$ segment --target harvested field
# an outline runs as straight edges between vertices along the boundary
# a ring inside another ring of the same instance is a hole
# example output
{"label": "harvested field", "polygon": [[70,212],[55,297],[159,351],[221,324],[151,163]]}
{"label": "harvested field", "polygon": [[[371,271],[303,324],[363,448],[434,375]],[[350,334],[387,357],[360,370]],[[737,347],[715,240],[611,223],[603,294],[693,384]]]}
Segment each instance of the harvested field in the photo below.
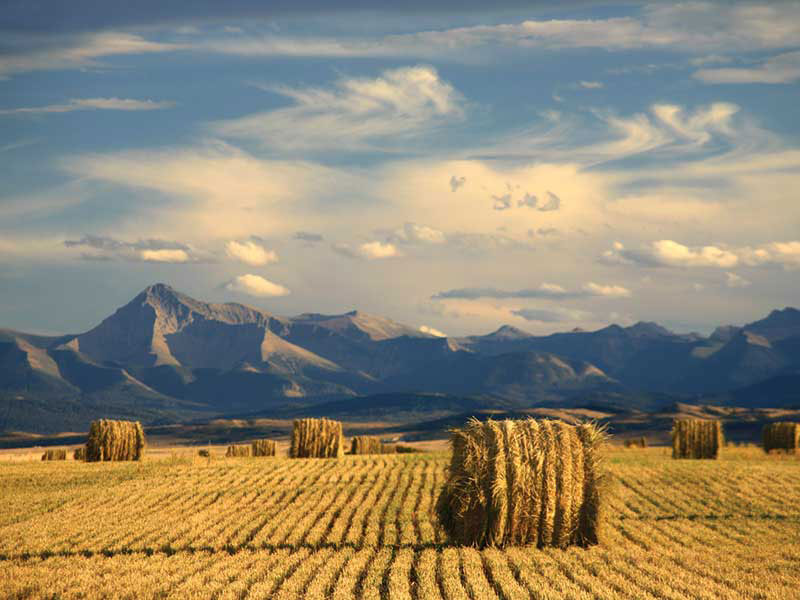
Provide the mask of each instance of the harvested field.
{"label": "harvested field", "polygon": [[672,461],[669,448],[628,449],[608,447],[603,452],[610,479],[606,507],[606,538],[601,545],[569,549],[522,547],[477,549],[450,544],[438,523],[433,506],[445,480],[449,453],[348,456],[335,460],[208,461],[191,453],[128,463],[40,462],[38,453],[29,461],[0,462],[0,596],[14,598],[331,598],[430,599],[481,598],[624,598],[639,599],[794,598],[800,585],[800,459],[795,455],[767,455],[759,448],[724,448],[717,461]]}

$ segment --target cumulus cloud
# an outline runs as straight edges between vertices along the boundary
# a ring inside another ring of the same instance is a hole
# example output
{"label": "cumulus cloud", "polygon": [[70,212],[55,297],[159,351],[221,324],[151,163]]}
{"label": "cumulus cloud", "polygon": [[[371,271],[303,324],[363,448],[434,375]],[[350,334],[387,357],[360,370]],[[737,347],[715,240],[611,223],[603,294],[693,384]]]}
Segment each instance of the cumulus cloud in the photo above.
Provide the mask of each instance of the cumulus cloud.
{"label": "cumulus cloud", "polygon": [[493,209],[498,211],[502,211],[511,208],[511,193],[507,193],[501,196],[491,196],[493,203]]}
{"label": "cumulus cloud", "polygon": [[722,248],[714,245],[698,246],[687,246],[671,240],[657,240],[640,249],[628,249],[620,242],[615,242],[612,248],[604,252],[600,260],[608,264],[635,264],[647,266],[698,267],[712,267],[729,269],[741,264],[752,266],[769,264],[780,265],[787,269],[800,268],[800,241],[774,242],[758,246],[732,247]]}
{"label": "cumulus cloud", "polygon": [[130,111],[142,111],[163,109],[173,107],[174,103],[166,101],[140,100],[116,98],[98,98],[72,99],[64,104],[57,104],[35,107],[22,107],[10,109],[0,109],[0,115],[28,114],[61,113],[85,110],[107,110]]}
{"label": "cumulus cloud", "polygon": [[360,244],[355,247],[345,243],[336,243],[331,246],[334,251],[349,258],[359,258],[371,260],[390,258],[403,256],[394,244],[386,242],[373,241]]}
{"label": "cumulus cloud", "polygon": [[543,212],[554,211],[558,210],[561,206],[561,199],[550,191],[546,192],[547,197],[547,201],[545,204],[538,208],[538,210]]}
{"label": "cumulus cloud", "polygon": [[241,242],[231,240],[226,245],[226,253],[229,257],[251,266],[263,266],[278,262],[278,256],[275,251],[266,249],[260,244],[253,240]]}
{"label": "cumulus cloud", "polygon": [[390,243],[383,243],[379,241],[374,241],[361,244],[358,248],[360,255],[368,259],[379,259],[396,257],[401,255],[396,246]]}
{"label": "cumulus cloud", "polygon": [[252,274],[246,274],[236,277],[222,286],[229,291],[262,298],[287,296],[291,291],[279,284],[270,281],[260,276]]}
{"label": "cumulus cloud", "polygon": [[606,285],[589,282],[583,286],[583,290],[588,294],[592,296],[598,296],[616,298],[630,297],[631,293],[630,290],[622,286],[616,285]]}
{"label": "cumulus cloud", "polygon": [[538,200],[537,196],[530,194],[526,192],[521,199],[518,200],[518,207],[537,208]]}
{"label": "cumulus cloud", "polygon": [[79,256],[85,260],[113,260],[117,259],[135,262],[171,263],[177,264],[203,261],[207,258],[201,253],[182,243],[158,239],[147,239],[134,242],[128,242],[105,236],[86,235],[77,240],[66,240],[62,243],[68,248],[88,248],[93,252],[84,252]]}
{"label": "cumulus cloud", "polygon": [[622,243],[616,241],[612,248],[603,254],[602,261],[607,263],[626,264],[637,264],[645,266],[702,267],[709,267],[730,268],[738,264],[739,258],[734,252],[712,245],[692,247],[681,244],[672,240],[658,240],[639,250],[626,249]]}
{"label": "cumulus cloud", "polygon": [[742,288],[750,286],[751,282],[735,273],[731,272],[726,272],[726,286],[730,288]]}
{"label": "cumulus cloud", "polygon": [[146,262],[171,263],[185,263],[190,261],[190,256],[185,250],[179,249],[160,249],[158,250],[141,250],[139,254],[142,260]]}
{"label": "cumulus cloud", "polygon": [[434,328],[425,325],[419,327],[420,331],[427,334],[432,335],[436,337],[447,337],[447,334]]}
{"label": "cumulus cloud", "polygon": [[289,107],[216,123],[213,128],[218,134],[227,137],[253,139],[265,145],[292,151],[331,149],[365,150],[372,147],[372,142],[381,139],[380,149],[389,148],[395,143],[426,132],[453,119],[459,119],[463,114],[462,97],[450,84],[440,78],[438,72],[431,66],[415,66],[384,71],[380,77],[340,79],[334,89],[271,87],[266,89],[291,99],[295,103]]}
{"label": "cumulus cloud", "polygon": [[733,67],[700,69],[694,73],[693,77],[706,83],[715,84],[734,84],[751,83],[774,84],[787,84],[800,80],[800,51],[794,51],[773,56],[752,67]]}
{"label": "cumulus cloud", "polygon": [[399,243],[416,244],[444,244],[447,240],[445,234],[440,230],[424,225],[409,222],[404,224],[403,227],[394,231],[391,236],[392,241]]}
{"label": "cumulus cloud", "polygon": [[452,192],[456,192],[459,189],[465,185],[466,179],[464,176],[459,177],[452,175],[449,183]]}

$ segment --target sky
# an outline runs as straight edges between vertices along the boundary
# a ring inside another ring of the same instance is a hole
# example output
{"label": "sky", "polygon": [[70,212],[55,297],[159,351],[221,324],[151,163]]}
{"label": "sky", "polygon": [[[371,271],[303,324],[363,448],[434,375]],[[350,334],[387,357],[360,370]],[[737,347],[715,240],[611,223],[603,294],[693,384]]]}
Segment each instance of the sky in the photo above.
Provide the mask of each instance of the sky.
{"label": "sky", "polygon": [[164,282],[200,300],[242,302],[278,315],[366,311],[445,335],[484,334],[506,323],[536,334],[654,320],[680,332],[708,332],[719,324],[752,322],[775,309],[800,303],[800,3],[659,3],[405,2],[170,2],[11,2],[0,15],[0,327],[43,333],[77,333],[89,329],[152,283]]}

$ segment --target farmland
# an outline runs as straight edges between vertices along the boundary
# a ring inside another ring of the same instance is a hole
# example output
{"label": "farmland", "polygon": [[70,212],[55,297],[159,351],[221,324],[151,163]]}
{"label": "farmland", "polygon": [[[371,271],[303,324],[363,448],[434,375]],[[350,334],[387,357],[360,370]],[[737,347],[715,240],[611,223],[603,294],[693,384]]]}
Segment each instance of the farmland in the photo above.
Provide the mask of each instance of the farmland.
{"label": "farmland", "polygon": [[625,449],[610,446],[603,451],[611,482],[606,495],[605,542],[589,549],[477,549],[449,545],[436,521],[433,504],[445,478],[448,453],[349,456],[339,459],[223,458],[218,451],[210,461],[188,452],[146,458],[142,463],[101,463],[21,461],[0,461],[0,594],[5,598],[92,598],[115,597],[174,598],[427,598],[449,600],[468,598],[797,598],[800,582],[800,460],[794,456],[766,456],[756,447],[722,449],[719,461],[672,461],[667,448]]}

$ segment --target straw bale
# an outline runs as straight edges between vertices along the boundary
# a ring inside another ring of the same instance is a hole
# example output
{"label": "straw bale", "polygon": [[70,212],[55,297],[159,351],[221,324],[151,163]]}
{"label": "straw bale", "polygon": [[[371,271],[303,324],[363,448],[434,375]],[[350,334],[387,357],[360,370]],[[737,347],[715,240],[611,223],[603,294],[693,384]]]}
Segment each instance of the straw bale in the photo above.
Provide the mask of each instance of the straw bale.
{"label": "straw bale", "polygon": [[337,458],[344,455],[344,440],[341,422],[331,420],[323,418],[319,419],[308,418],[294,420],[290,452],[291,458]]}
{"label": "straw bale", "polygon": [[274,457],[276,454],[276,449],[277,445],[275,440],[265,439],[259,439],[261,440],[256,440],[251,443],[251,452],[253,457]]}
{"label": "straw bale", "polygon": [[720,448],[724,445],[724,436],[721,422],[717,420],[691,419],[676,419],[673,424],[672,434],[673,458],[678,459],[688,458],[693,459],[717,459]]}
{"label": "straw bale", "polygon": [[251,457],[251,446],[247,445],[228,445],[225,456],[228,457]]}
{"label": "straw bale", "polygon": [[67,453],[65,449],[47,449],[43,454],[41,460],[44,461],[55,461],[66,460]]}
{"label": "straw bale", "polygon": [[796,453],[800,447],[800,423],[790,422],[776,422],[764,426],[762,432],[763,447],[765,452],[778,451],[789,453]]}
{"label": "straw bale", "polygon": [[143,456],[146,443],[144,432],[139,422],[102,419],[91,423],[86,448],[86,460],[90,462],[140,460]]}

